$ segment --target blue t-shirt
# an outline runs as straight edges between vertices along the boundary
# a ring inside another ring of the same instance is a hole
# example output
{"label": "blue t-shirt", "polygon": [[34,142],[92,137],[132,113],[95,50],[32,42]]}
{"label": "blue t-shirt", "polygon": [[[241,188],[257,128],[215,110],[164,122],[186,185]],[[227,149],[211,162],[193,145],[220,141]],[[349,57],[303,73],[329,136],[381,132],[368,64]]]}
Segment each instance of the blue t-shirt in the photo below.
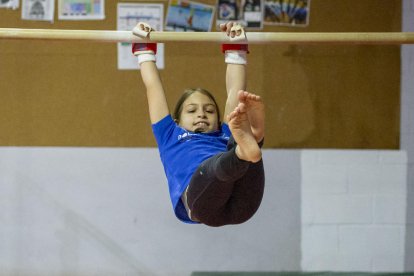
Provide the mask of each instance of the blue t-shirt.
{"label": "blue t-shirt", "polygon": [[187,187],[194,172],[203,161],[216,154],[225,151],[231,133],[228,125],[222,124],[221,130],[208,133],[197,133],[188,131],[176,124],[170,114],[158,122],[152,125],[153,132],[157,142],[161,159],[168,182],[170,196],[175,214],[179,220],[189,223],[192,223],[181,200],[181,196]]}

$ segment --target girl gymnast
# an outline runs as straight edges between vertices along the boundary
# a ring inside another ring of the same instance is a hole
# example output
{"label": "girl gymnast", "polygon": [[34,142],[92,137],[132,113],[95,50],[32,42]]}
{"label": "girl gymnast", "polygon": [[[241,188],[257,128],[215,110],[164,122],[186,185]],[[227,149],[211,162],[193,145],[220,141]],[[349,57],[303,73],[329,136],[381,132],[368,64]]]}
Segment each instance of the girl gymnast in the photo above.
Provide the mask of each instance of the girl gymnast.
{"label": "girl gymnast", "polygon": [[[150,119],[168,182],[170,196],[176,217],[185,223],[200,223],[215,227],[232,224],[240,224],[250,219],[257,211],[262,200],[265,180],[261,148],[264,137],[264,105],[260,96],[246,91],[246,69],[248,48],[248,44],[223,44],[222,49],[227,64],[226,75],[227,102],[225,106],[223,123],[220,122],[220,113],[215,99],[211,93],[201,88],[187,89],[178,101],[172,117],[168,107],[163,85],[155,63],[157,43],[133,43],[132,48],[133,55],[137,55],[141,70],[141,76],[146,88]],[[245,33],[241,26],[232,22],[220,25],[220,29],[227,34],[230,40],[245,40]],[[148,24],[139,22],[132,32],[136,35],[148,38],[153,30]]]}

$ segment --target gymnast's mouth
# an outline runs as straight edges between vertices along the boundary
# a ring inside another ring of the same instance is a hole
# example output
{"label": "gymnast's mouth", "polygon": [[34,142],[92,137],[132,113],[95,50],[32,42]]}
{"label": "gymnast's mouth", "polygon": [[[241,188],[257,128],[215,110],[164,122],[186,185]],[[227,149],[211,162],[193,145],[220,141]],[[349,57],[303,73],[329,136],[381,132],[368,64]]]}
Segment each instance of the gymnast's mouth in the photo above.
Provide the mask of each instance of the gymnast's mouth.
{"label": "gymnast's mouth", "polygon": [[207,122],[205,121],[201,121],[194,124],[195,128],[194,131],[196,133],[200,133],[208,131],[208,128],[210,124]]}
{"label": "gymnast's mouth", "polygon": [[210,124],[208,122],[204,121],[201,121],[194,123],[194,126],[201,127],[208,127]]}

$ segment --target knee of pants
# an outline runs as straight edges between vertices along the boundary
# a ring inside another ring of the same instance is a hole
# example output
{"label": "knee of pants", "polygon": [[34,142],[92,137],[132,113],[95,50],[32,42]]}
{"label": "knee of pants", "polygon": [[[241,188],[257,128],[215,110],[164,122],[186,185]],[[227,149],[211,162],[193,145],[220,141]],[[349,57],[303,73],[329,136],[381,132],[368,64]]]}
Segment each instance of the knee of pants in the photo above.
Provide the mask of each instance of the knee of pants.
{"label": "knee of pants", "polygon": [[193,209],[192,213],[197,220],[202,223],[209,226],[214,227],[218,227],[228,225],[234,225],[241,224],[247,221],[252,218],[259,208],[260,202],[258,206],[249,210],[244,210],[241,212],[228,209],[219,210],[215,212],[203,210]]}
{"label": "knee of pants", "polygon": [[233,219],[228,219],[219,217],[213,218],[203,219],[205,220],[200,219],[200,222],[206,225],[213,227],[219,227],[227,225],[234,225],[241,224],[249,220],[253,215],[254,214],[250,214],[249,216],[235,218]]}

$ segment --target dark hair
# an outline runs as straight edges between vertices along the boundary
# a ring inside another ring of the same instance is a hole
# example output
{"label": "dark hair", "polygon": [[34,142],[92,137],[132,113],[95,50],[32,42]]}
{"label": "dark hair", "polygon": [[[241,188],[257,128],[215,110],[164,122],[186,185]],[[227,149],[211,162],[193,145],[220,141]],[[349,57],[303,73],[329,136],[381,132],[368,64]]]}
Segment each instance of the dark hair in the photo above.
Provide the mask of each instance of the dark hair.
{"label": "dark hair", "polygon": [[220,128],[220,113],[218,105],[214,97],[208,90],[201,88],[193,88],[191,89],[186,89],[177,102],[174,111],[173,115],[173,119],[179,122],[183,106],[184,101],[188,98],[193,94],[197,92],[198,92],[209,97],[214,103],[216,107],[217,113],[217,117]]}

